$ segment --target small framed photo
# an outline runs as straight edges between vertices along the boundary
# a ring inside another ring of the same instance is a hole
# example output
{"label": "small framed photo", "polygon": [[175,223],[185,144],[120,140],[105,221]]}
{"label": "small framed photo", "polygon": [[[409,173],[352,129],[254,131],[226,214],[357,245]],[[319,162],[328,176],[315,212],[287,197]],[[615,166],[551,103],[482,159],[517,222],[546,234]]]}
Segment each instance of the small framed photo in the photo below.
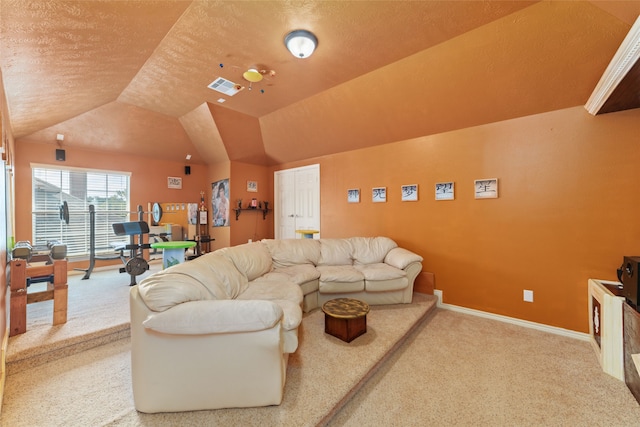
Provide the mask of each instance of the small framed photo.
{"label": "small framed photo", "polygon": [[386,202],[386,187],[374,187],[372,190],[372,202],[376,203],[377,202]]}
{"label": "small framed photo", "polygon": [[347,192],[348,192],[347,199],[348,203],[359,203],[360,201],[360,189],[348,189]]}
{"label": "small framed photo", "polygon": [[454,200],[455,194],[454,182],[441,182],[435,184],[435,200]]}
{"label": "small framed photo", "polygon": [[181,189],[182,187],[182,178],[180,177],[168,177],[168,188],[171,189]]}
{"label": "small framed photo", "polygon": [[247,192],[258,192],[258,185],[257,181],[247,181]]}
{"label": "small framed photo", "polygon": [[494,198],[498,198],[498,178],[493,178],[491,179],[480,179],[474,181],[475,193],[475,198],[478,199]]}
{"label": "small framed photo", "polygon": [[418,186],[417,184],[413,184],[411,185],[403,185],[401,188],[401,200],[404,201],[417,201],[418,199]]}

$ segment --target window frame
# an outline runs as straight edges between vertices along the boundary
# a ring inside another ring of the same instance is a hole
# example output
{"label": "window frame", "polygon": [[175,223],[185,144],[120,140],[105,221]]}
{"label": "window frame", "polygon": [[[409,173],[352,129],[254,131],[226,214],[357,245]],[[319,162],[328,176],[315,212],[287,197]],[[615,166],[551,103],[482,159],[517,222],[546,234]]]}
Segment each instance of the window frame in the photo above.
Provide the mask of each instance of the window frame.
{"label": "window frame", "polygon": [[[32,195],[31,219],[32,223],[32,244],[37,247],[45,246],[48,241],[57,240],[67,245],[67,257],[72,258],[87,258],[90,254],[90,222],[89,205],[93,204],[95,208],[95,254],[113,253],[112,244],[123,241],[122,236],[116,236],[111,228],[111,223],[129,221],[130,216],[131,172],[90,168],[84,168],[45,164],[31,163]],[[65,200],[69,206],[69,225],[65,224],[60,217],[60,208]],[[52,174],[51,180],[41,175]],[[55,177],[58,172],[61,177]]]}

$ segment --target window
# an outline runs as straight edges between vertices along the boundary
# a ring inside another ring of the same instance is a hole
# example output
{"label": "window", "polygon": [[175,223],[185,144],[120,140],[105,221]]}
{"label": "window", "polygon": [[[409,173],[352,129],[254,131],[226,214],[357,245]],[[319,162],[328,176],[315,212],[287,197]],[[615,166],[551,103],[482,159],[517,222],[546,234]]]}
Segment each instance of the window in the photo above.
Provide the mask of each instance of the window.
{"label": "window", "polygon": [[[32,213],[33,245],[42,246],[53,240],[58,240],[67,245],[67,256],[87,256],[90,250],[90,225],[89,204],[95,207],[95,245],[96,253],[113,252],[110,243],[122,241],[122,237],[115,236],[111,224],[117,222],[125,222],[129,220],[129,173],[72,168],[58,168],[51,166],[40,166],[32,165],[32,184],[33,188]],[[61,219],[61,207],[65,200],[69,206],[69,225]]]}

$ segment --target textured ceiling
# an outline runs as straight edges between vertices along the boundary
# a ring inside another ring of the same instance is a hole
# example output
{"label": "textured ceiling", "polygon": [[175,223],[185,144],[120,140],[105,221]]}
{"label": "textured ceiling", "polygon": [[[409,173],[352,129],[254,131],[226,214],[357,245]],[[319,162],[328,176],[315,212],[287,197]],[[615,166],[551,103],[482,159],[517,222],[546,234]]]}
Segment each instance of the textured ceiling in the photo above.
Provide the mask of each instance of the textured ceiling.
{"label": "textured ceiling", "polygon": [[[584,104],[608,63],[640,12],[638,1],[357,1],[121,1],[0,0],[0,63],[9,113],[9,125],[16,141],[55,142],[56,133],[65,134],[64,145],[180,160],[189,152],[194,163],[214,163],[229,160],[260,164],[281,163]],[[310,30],[320,39],[317,51],[308,59],[295,59],[285,48],[282,40],[289,31],[301,28]],[[247,86],[233,98],[206,88],[218,76]],[[253,67],[277,72],[251,87],[242,78],[242,72]]]}

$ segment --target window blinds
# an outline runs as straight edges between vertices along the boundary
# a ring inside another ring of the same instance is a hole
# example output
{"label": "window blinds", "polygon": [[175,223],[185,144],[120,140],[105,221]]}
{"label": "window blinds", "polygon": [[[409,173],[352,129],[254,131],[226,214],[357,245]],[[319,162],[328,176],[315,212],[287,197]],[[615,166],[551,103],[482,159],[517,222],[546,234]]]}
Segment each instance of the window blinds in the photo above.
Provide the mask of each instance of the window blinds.
{"label": "window blinds", "polygon": [[[90,247],[89,232],[90,222],[89,205],[95,205],[95,243],[96,253],[112,252],[111,243],[121,241],[113,232],[111,224],[115,222],[124,222],[129,220],[129,195],[130,173],[70,168],[56,168],[48,166],[32,166],[32,182],[33,188],[32,215],[33,245],[44,246],[48,241],[57,240],[67,244],[67,256],[88,256]],[[65,200],[69,206],[69,225],[60,219],[60,208]]]}

